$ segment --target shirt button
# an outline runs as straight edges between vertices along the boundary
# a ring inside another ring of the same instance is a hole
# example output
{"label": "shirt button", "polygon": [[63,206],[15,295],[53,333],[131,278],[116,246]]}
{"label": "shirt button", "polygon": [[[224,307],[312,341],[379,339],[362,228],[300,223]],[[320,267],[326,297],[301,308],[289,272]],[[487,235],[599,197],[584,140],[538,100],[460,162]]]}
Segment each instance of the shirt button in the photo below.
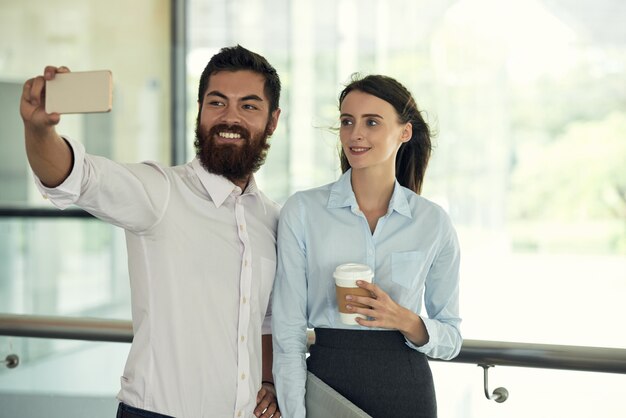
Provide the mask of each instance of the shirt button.
{"label": "shirt button", "polygon": [[245,380],[246,376],[245,373],[242,373],[241,378],[241,380]]}
{"label": "shirt button", "polygon": [[240,417],[242,416],[242,412],[243,411],[239,410],[237,416]]}
{"label": "shirt button", "polygon": [[247,300],[245,296],[244,296],[242,300],[244,304],[248,301]]}
{"label": "shirt button", "polygon": [[248,266],[248,261],[246,260],[244,260],[244,266],[248,267],[246,266]]}
{"label": "shirt button", "polygon": [[240,339],[242,343],[245,339],[245,336],[241,336]]}
{"label": "shirt button", "polygon": [[240,231],[243,231],[244,227],[244,226],[240,224],[239,227]]}

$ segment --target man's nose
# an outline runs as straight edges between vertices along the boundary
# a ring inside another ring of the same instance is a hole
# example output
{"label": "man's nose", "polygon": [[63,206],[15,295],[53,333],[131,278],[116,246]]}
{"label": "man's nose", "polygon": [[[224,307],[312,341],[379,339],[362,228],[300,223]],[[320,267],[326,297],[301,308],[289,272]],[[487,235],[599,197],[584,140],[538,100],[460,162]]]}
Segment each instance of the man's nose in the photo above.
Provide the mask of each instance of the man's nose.
{"label": "man's nose", "polygon": [[226,107],[223,114],[223,121],[228,124],[239,124],[241,121],[241,115],[238,108],[235,106],[226,106]]}

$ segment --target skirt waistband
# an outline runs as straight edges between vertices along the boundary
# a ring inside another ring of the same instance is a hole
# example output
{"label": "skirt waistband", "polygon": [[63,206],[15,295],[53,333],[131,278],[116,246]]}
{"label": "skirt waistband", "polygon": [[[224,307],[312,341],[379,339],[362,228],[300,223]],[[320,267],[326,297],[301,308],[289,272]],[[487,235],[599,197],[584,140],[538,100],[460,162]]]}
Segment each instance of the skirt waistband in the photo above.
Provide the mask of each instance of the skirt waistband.
{"label": "skirt waistband", "polygon": [[323,347],[344,349],[357,348],[360,350],[375,351],[399,351],[412,350],[406,344],[405,336],[398,331],[346,330],[348,329],[321,328],[315,328],[315,344]]}

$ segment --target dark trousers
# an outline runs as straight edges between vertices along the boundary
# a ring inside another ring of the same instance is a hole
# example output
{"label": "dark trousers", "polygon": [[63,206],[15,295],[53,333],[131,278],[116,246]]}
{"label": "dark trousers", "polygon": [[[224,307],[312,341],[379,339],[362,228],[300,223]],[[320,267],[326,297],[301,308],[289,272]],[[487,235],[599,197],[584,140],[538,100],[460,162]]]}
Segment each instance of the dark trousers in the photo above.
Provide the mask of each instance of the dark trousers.
{"label": "dark trousers", "polygon": [[437,409],[435,391],[431,371],[425,355],[410,348],[405,344],[404,336],[399,331],[371,331],[331,329],[315,329],[315,344],[310,347],[310,355],[307,361],[307,369],[374,418],[419,418],[437,418]]}
{"label": "dark trousers", "polygon": [[173,417],[141,409],[129,406],[121,402],[118,407],[116,418],[173,418]]}

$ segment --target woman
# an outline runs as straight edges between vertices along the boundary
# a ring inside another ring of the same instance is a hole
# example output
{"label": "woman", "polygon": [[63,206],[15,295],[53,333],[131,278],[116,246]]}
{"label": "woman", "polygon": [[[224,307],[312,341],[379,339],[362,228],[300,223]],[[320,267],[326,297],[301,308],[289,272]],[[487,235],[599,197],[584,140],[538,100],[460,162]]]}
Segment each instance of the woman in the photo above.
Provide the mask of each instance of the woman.
{"label": "woman", "polygon": [[[278,232],[278,263],[273,299],[274,373],[282,415],[289,418],[305,418],[305,396],[306,368],[373,417],[436,417],[436,403],[433,380],[426,356],[450,360],[457,355],[461,346],[459,308],[459,247],[455,231],[446,213],[438,206],[419,195],[431,150],[430,132],[410,92],[394,79],[380,75],[371,75],[348,84],[339,96],[342,176],[333,184],[293,194],[281,211]],[[366,264],[375,272],[373,283],[360,282],[359,286],[368,290],[372,297],[345,296],[348,311],[367,316],[348,326],[340,322],[332,273],[338,265],[350,262]],[[316,340],[306,361],[306,327],[315,328]],[[354,302],[367,305],[363,308],[352,306]],[[422,304],[428,316],[421,316]]]}

